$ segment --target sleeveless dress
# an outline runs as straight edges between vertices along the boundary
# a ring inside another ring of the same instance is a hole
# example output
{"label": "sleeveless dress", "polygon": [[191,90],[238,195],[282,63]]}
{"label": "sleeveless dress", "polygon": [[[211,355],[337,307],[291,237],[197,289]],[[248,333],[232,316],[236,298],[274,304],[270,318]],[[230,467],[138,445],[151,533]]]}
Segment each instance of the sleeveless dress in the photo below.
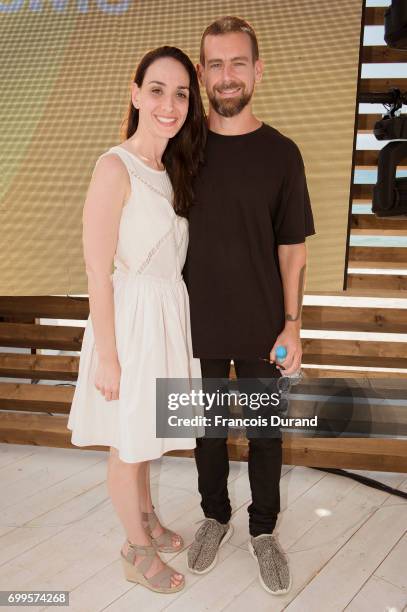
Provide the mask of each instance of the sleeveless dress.
{"label": "sleeveless dress", "polygon": [[122,210],[112,278],[114,297],[116,343],[121,371],[119,400],[106,401],[94,384],[98,358],[91,317],[87,320],[80,357],[78,378],[68,421],[68,429],[72,430],[71,442],[77,446],[104,445],[118,448],[120,460],[131,463],[158,458],[167,451],[178,449],[193,449],[196,445],[196,438],[156,438],[156,378],[200,379],[201,375],[199,359],[193,358],[190,327],[189,300],[181,272],[186,256],[188,241],[188,221],[176,214],[172,205],[173,194],[170,180],[166,171],[153,170],[121,145],[112,147],[98,158],[113,152],[120,157],[129,172],[131,193]]}

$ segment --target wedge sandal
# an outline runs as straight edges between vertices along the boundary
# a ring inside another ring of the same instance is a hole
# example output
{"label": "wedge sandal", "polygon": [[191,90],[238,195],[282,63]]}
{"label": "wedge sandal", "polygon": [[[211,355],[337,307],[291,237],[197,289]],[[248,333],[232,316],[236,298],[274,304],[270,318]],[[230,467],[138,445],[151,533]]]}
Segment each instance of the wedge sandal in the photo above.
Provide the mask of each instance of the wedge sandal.
{"label": "wedge sandal", "polygon": [[[153,544],[159,552],[170,553],[182,551],[185,547],[183,539],[180,535],[165,527],[163,533],[156,537],[152,537],[152,532],[158,523],[158,519],[154,511],[150,513],[142,512],[142,521],[147,524],[146,529],[148,534],[151,538]],[[180,545],[178,546],[174,546],[172,541],[174,536],[179,539]]]}
{"label": "wedge sandal", "polygon": [[[149,546],[145,546],[134,544],[127,540],[129,549],[126,555],[121,550],[121,558],[126,580],[140,584],[152,591],[160,593],[174,593],[183,589],[185,585],[185,578],[178,586],[171,586],[171,577],[178,572],[168,565],[149,578],[145,576],[152,564],[155,556],[157,556],[157,550],[153,545]],[[136,565],[133,564],[137,555],[146,557],[141,562]]]}

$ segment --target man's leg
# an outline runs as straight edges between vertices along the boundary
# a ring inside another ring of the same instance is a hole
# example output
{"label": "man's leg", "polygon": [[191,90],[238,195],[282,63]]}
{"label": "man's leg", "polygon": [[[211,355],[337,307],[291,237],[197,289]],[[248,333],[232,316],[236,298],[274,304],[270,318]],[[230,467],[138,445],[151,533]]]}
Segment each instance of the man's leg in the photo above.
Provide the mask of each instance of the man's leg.
{"label": "man's leg", "polygon": [[[203,574],[214,568],[218,560],[218,552],[220,547],[229,540],[234,531],[230,523],[231,507],[227,487],[227,482],[229,471],[229,464],[227,448],[227,437],[212,437],[213,433],[218,436],[218,432],[211,432],[210,436],[197,438],[197,445],[195,449],[195,455],[198,472],[198,488],[202,498],[201,505],[206,518],[196,533],[194,540],[188,550],[187,557],[188,568],[192,573]],[[204,379],[224,379],[229,377],[230,360],[201,360],[201,364],[204,392],[216,392],[219,385],[217,380],[208,382]],[[221,428],[220,433],[227,433]]]}
{"label": "man's leg", "polygon": [[[223,524],[229,523],[231,514],[231,507],[227,487],[227,481],[229,473],[229,463],[226,438],[205,437],[197,438],[197,445],[195,449],[195,457],[198,473],[198,489],[202,499],[201,504],[205,517],[214,519]],[[229,378],[230,360],[216,359],[203,359],[201,362],[202,378]]]}
{"label": "man's leg", "polygon": [[[267,435],[262,435],[263,431],[252,427],[246,429],[249,440],[249,474],[252,496],[252,502],[248,508],[250,539],[248,543],[249,551],[257,562],[259,569],[259,581],[267,592],[275,595],[287,593],[291,586],[291,575],[287,558],[276,537],[273,533],[280,507],[279,483],[281,474],[282,454],[282,446],[281,433],[279,429],[266,431]],[[278,379],[281,374],[274,364],[259,360],[255,361],[239,360],[235,362],[237,376],[242,379],[249,378],[261,379],[268,378]],[[262,389],[263,380],[259,380],[255,385],[257,391]],[[275,385],[273,380],[267,392],[275,393]],[[262,416],[266,416],[268,408],[263,411]],[[242,381],[242,386],[248,388],[249,386]]]}
{"label": "man's leg", "polygon": [[249,518],[249,533],[254,537],[264,533],[271,534],[275,527],[280,509],[280,501],[279,484],[281,475],[282,457],[282,438],[251,438],[249,442],[249,475],[252,497],[252,503],[248,506]]}
{"label": "man's leg", "polygon": [[[252,503],[248,506],[249,518],[249,530],[251,535],[255,537],[261,534],[271,534],[274,529],[280,509],[280,496],[279,487],[282,463],[282,441],[281,434],[276,437],[249,437],[249,456],[248,467],[252,498]],[[275,365],[258,359],[259,360],[235,360],[236,373],[238,378],[278,378],[282,375]]]}

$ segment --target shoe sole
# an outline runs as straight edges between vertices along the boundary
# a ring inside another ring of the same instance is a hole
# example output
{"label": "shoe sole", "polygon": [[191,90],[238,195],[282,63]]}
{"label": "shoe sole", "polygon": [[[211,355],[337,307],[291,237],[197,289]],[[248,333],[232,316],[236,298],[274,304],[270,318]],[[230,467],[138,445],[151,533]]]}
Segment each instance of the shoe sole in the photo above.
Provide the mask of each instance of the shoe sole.
{"label": "shoe sole", "polygon": [[153,544],[158,552],[166,554],[170,554],[177,553],[184,551],[187,547],[187,546],[184,541],[183,541],[182,545],[178,548],[174,549],[175,548],[168,549],[165,547],[162,548],[155,546],[154,541]]}
{"label": "shoe sole", "polygon": [[168,549],[156,548],[157,552],[165,554],[172,554],[177,553],[177,554],[185,550],[187,547],[188,546],[184,545],[182,547],[175,549]]}
{"label": "shoe sole", "polygon": [[218,559],[218,552],[221,547],[231,538],[234,532],[233,524],[230,524],[228,530],[225,534],[220,543],[217,551],[213,561],[208,567],[203,570],[197,570],[188,566],[189,571],[195,574],[200,575],[205,574],[209,572],[214,568],[217,563]]}
{"label": "shoe sole", "polygon": [[[264,589],[266,591],[271,594],[276,595],[283,595],[289,592],[291,588],[292,584],[292,577],[290,571],[290,577],[289,584],[287,589],[282,589],[275,591],[271,590],[265,583],[261,575],[260,566],[259,568],[258,577],[260,583]],[[255,553],[254,548],[250,540],[248,543],[248,549],[250,553],[255,560],[258,565],[259,565],[258,559]]]}

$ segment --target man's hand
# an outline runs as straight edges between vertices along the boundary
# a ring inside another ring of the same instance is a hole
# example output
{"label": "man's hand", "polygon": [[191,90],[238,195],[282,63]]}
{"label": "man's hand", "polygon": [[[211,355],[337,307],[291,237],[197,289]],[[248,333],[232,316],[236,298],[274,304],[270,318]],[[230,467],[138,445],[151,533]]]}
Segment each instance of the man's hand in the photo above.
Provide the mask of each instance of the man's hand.
{"label": "man's hand", "polygon": [[[293,374],[299,370],[301,366],[302,352],[300,333],[297,326],[292,325],[291,323],[287,323],[281,334],[277,338],[270,353],[270,361],[276,362],[277,367],[281,371],[283,375],[289,375]],[[281,345],[285,347],[287,351],[287,355],[280,367],[279,362],[276,361],[276,355],[275,353],[277,346]]]}

